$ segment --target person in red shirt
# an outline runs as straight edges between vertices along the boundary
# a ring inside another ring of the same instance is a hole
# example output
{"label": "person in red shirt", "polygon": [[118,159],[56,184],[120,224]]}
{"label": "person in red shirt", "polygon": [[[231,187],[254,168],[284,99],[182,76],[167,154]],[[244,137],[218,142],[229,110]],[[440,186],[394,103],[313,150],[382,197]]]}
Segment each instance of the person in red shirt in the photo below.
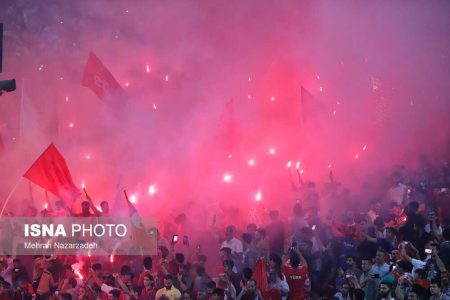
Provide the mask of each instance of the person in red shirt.
{"label": "person in red shirt", "polygon": [[152,267],[153,265],[152,258],[148,256],[143,259],[143,261],[144,271],[142,272],[141,273],[138,280],[138,286],[142,286],[144,282],[144,276],[152,274]]}
{"label": "person in red shirt", "polygon": [[293,248],[289,253],[289,259],[287,263],[282,267],[282,272],[286,277],[289,287],[289,299],[296,299],[300,300],[305,299],[305,293],[310,291],[310,281],[308,271],[307,263],[303,256],[298,250]]}
{"label": "person in red shirt", "polygon": [[154,285],[154,280],[153,276],[149,274],[145,274],[144,276],[143,274],[143,288],[140,295],[139,300],[150,300],[154,299],[156,292]]}

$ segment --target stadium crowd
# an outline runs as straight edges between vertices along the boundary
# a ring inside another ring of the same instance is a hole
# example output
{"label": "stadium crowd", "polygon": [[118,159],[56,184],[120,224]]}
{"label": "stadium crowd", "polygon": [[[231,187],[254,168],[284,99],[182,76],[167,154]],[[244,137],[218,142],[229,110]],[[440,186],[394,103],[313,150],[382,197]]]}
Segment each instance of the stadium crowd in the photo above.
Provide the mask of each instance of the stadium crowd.
{"label": "stadium crowd", "polygon": [[[450,299],[449,269],[450,265],[449,188],[450,176],[447,163],[437,164],[423,163],[417,170],[409,171],[397,166],[381,193],[384,197],[371,200],[370,205],[348,207],[344,204],[347,193],[331,176],[325,192],[317,192],[314,182],[303,182],[297,187],[301,192],[301,199],[292,203],[290,218],[284,219],[278,210],[269,211],[270,223],[259,226],[251,223],[244,228],[237,228],[232,224],[218,229],[214,220],[211,229],[211,237],[216,240],[220,260],[211,262],[211,255],[204,253],[202,244],[190,245],[186,237],[158,235],[158,255],[141,257],[115,257],[113,262],[101,257],[52,256],[14,257],[4,254],[0,260],[0,299],[26,300],[31,299],[87,300],[216,299],[260,300],[265,299],[401,299]],[[344,208],[340,211],[320,211],[324,198],[333,199]],[[102,212],[94,207],[90,198],[82,204],[84,213],[97,216]],[[108,213],[108,202],[102,202],[103,214]]]}

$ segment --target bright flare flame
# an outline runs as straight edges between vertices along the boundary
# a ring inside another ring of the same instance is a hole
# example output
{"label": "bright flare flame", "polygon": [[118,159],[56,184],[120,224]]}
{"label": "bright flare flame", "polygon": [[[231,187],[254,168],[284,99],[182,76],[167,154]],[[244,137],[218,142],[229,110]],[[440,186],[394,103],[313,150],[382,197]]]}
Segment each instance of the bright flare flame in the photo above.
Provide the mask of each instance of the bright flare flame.
{"label": "bright flare flame", "polygon": [[74,270],[74,273],[81,279],[83,279],[83,277],[79,270]]}
{"label": "bright flare flame", "polygon": [[81,183],[81,188],[84,189],[86,188],[86,186],[84,182]]}
{"label": "bright flare flame", "polygon": [[246,96],[249,98],[247,99],[251,99],[251,95]]}
{"label": "bright flare flame", "polygon": [[230,153],[228,156],[229,159],[231,159],[233,155]]}
{"label": "bright flare flame", "polygon": [[286,165],[287,168],[290,168],[292,164],[292,161],[289,161]]}
{"label": "bright flare flame", "polygon": [[323,92],[323,87],[320,87],[319,90],[321,92]]}
{"label": "bright flare flame", "polygon": [[37,69],[40,71],[43,69],[44,65],[43,64]]}
{"label": "bright flare flame", "polygon": [[250,166],[253,166],[255,163],[256,162],[252,159],[251,158],[248,162],[249,167]]}
{"label": "bright flare flame", "polygon": [[166,74],[165,77],[165,81],[169,81],[169,75]]}
{"label": "bright flare flame", "polygon": [[125,85],[127,88],[129,86],[129,82],[126,82]]}
{"label": "bright flare flame", "polygon": [[131,203],[137,203],[137,199],[138,200],[136,195],[134,194],[132,195],[131,195],[129,200],[130,200]]}
{"label": "bright flare flame", "polygon": [[89,160],[91,157],[89,154],[85,156],[86,160]]}
{"label": "bright flare flame", "polygon": [[153,109],[156,110],[157,110],[157,108],[156,104],[153,104]]}
{"label": "bright flare flame", "polygon": [[47,210],[48,208],[48,203],[46,202],[44,206],[44,209]]}
{"label": "bright flare flame", "polygon": [[232,181],[232,175],[228,173],[225,173],[223,177],[223,179],[224,181],[229,183],[230,182]]}
{"label": "bright flare flame", "polygon": [[362,149],[364,152],[366,150],[367,146],[365,144]]}
{"label": "bright flare flame", "polygon": [[300,161],[297,161],[296,166],[297,171],[299,168],[300,170]]}
{"label": "bright flare flame", "polygon": [[114,261],[114,257],[112,253],[110,256],[110,263],[113,263]]}
{"label": "bright flare flame", "polygon": [[276,98],[274,97],[276,96],[272,96],[271,99],[272,102],[274,102]]}
{"label": "bright flare flame", "polygon": [[355,154],[355,159],[358,159],[359,158],[359,154]]}
{"label": "bright flare flame", "polygon": [[146,66],[146,72],[149,73],[151,69],[150,68],[148,64]]}
{"label": "bright flare flame", "polygon": [[67,102],[69,102],[69,97],[67,95],[65,98],[66,103]]}
{"label": "bright flare flame", "polygon": [[304,170],[302,168],[300,171],[300,174],[303,174],[304,172]]}
{"label": "bright flare flame", "polygon": [[74,127],[74,123],[70,122],[72,123],[69,123],[69,128],[73,128]]}
{"label": "bright flare flame", "polygon": [[148,188],[148,194],[151,196],[156,194],[156,186],[154,185],[150,185]]}
{"label": "bright flare flame", "polygon": [[274,155],[276,151],[275,152],[275,148],[270,148],[269,153],[269,154]]}
{"label": "bright flare flame", "polygon": [[259,201],[258,202],[262,200],[262,195],[261,191],[258,191],[255,196],[255,201]]}

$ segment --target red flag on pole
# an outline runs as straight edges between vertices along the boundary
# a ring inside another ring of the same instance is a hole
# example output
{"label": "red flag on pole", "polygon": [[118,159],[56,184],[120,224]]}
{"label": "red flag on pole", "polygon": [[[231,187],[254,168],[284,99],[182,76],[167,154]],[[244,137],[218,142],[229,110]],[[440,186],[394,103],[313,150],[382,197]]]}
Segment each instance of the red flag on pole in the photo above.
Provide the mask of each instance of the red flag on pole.
{"label": "red flag on pole", "polygon": [[108,96],[123,92],[122,88],[111,73],[94,53],[90,52],[86,66],[84,71],[84,75],[82,81],[82,85],[91,89],[100,99],[104,100]]}
{"label": "red flag on pole", "polygon": [[63,157],[52,142],[48,147],[38,158],[24,175],[24,177],[67,202],[70,201],[75,201],[76,199],[81,193],[74,184],[69,170]]}

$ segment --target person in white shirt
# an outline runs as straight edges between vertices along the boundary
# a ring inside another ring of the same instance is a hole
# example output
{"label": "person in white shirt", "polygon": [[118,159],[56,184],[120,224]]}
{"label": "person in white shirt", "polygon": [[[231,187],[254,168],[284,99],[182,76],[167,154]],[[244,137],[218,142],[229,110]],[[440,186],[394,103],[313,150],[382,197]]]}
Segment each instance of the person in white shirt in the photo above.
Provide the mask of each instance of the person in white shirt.
{"label": "person in white shirt", "polygon": [[221,244],[221,248],[227,247],[231,249],[232,254],[232,258],[234,256],[242,256],[243,252],[243,246],[242,242],[238,239],[234,237],[234,235],[235,231],[234,226],[227,226],[225,233],[226,237],[225,241]]}

